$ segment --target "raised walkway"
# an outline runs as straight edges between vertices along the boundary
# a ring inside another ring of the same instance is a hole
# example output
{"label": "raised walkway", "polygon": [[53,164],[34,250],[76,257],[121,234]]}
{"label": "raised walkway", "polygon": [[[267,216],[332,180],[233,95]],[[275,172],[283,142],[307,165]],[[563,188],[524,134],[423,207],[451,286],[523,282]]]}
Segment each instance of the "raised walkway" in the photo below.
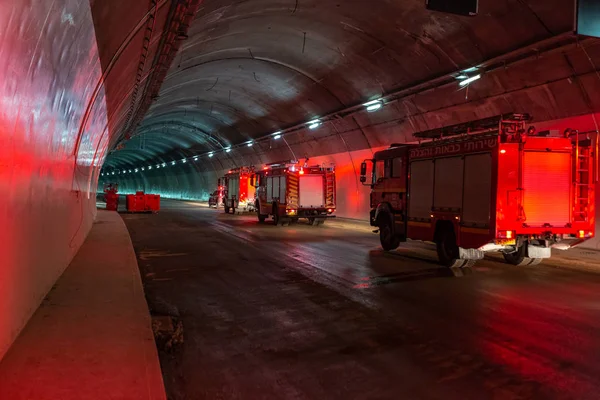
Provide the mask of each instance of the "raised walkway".
{"label": "raised walkway", "polygon": [[115,399],[132,400],[162,400],[166,398],[159,362],[151,327],[151,321],[132,244],[125,224],[117,213],[98,210],[98,216],[88,237],[76,256],[0,363],[0,399],[13,400],[93,400]]}

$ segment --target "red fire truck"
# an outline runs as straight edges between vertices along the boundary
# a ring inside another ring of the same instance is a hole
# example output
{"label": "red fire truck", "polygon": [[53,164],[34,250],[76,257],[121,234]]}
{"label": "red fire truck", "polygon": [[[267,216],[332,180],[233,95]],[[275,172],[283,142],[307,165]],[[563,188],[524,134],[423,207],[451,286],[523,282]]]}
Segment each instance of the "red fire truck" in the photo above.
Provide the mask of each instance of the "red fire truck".
{"label": "red fire truck", "polygon": [[597,132],[581,133],[573,130],[536,132],[535,127],[525,128],[532,119],[526,114],[510,114],[418,133],[414,136],[424,141],[419,144],[394,145],[389,149],[376,153],[373,159],[361,164],[361,181],[365,183],[368,163],[372,166],[370,225],[378,227],[382,247],[389,252],[408,238],[435,242],[440,263],[449,267],[471,266],[488,251],[502,252],[507,262],[516,265],[534,265],[551,256],[551,248],[566,249],[578,245],[595,235],[594,189],[598,174],[596,159],[598,145]]}
{"label": "red fire truck", "polygon": [[[224,187],[223,200],[224,209],[225,213],[240,211],[253,211],[254,207],[255,189],[251,184],[251,180],[254,175],[254,167],[241,167],[229,171],[224,177],[222,182]],[[221,182],[219,182],[219,187],[221,187]]]}
{"label": "red fire truck", "polygon": [[259,222],[264,222],[268,216],[272,216],[276,225],[295,222],[300,218],[307,218],[311,225],[322,225],[327,218],[333,218],[336,206],[336,191],[335,168],[322,166],[299,166],[297,161],[287,161],[269,165],[256,173],[255,184],[257,188],[256,193],[256,206]]}

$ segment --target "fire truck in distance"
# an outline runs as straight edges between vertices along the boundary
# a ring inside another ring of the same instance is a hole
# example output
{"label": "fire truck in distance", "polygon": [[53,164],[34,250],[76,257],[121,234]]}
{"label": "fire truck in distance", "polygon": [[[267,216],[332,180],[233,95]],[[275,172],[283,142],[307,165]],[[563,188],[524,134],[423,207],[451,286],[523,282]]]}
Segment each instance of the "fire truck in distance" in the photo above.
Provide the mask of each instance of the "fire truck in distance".
{"label": "fire truck in distance", "polygon": [[209,207],[211,207],[218,208],[223,206],[223,199],[224,189],[223,187],[219,185],[217,190],[214,191],[209,197],[208,203]]}
{"label": "fire truck in distance", "polygon": [[255,188],[251,183],[252,178],[254,175],[254,167],[241,167],[230,170],[218,184],[220,188],[222,183],[224,188],[223,193],[223,204],[225,213],[240,211],[253,211],[254,209]]}
{"label": "fire truck in distance", "polygon": [[322,225],[327,218],[333,218],[336,207],[336,191],[335,168],[322,166],[299,166],[297,161],[287,161],[268,165],[262,170],[256,172],[254,184],[256,188],[256,201],[255,206],[258,216],[259,222],[263,222],[271,215],[276,225],[297,222],[299,218],[307,218],[311,225]]}
{"label": "fire truck in distance", "polygon": [[573,130],[536,132],[535,127],[525,127],[532,119],[526,114],[512,114],[416,133],[416,137],[425,141],[418,144],[394,145],[390,148],[376,153],[373,159],[361,164],[361,181],[366,183],[368,163],[372,166],[370,221],[378,230],[382,247],[388,251],[397,248],[402,241],[412,239],[435,242],[440,263],[449,267],[471,266],[487,252],[501,252],[508,263],[516,265],[537,265],[542,259],[551,257],[551,248],[566,250],[593,237],[595,228],[594,191],[598,175],[596,158],[598,149],[597,132],[581,133]]}

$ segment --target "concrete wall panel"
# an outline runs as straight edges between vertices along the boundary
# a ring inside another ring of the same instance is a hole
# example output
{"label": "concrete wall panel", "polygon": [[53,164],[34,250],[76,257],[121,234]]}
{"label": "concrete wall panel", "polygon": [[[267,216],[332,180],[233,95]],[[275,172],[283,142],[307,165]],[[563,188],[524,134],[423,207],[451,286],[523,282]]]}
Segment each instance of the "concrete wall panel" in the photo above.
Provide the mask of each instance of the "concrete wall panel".
{"label": "concrete wall panel", "polygon": [[95,85],[102,73],[88,0],[58,0],[36,2],[18,1],[0,2],[0,173],[0,227],[0,359],[75,254],[90,229],[96,211],[95,194],[99,166],[103,162],[108,141],[103,90],[99,92],[98,101],[86,112]]}

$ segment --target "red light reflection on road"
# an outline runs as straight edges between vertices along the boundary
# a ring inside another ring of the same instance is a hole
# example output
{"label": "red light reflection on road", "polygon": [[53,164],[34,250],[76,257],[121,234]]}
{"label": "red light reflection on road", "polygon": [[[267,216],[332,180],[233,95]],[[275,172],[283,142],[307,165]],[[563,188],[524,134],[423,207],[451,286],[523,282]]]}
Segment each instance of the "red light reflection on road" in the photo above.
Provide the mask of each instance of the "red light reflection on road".
{"label": "red light reflection on road", "polygon": [[479,335],[481,351],[493,362],[502,365],[521,376],[524,381],[532,380],[542,383],[550,389],[562,393],[567,393],[574,398],[583,398],[597,388],[593,384],[595,376],[585,376],[581,371],[583,366],[587,370],[594,370],[599,347],[595,343],[595,335],[584,327],[588,326],[592,317],[576,307],[570,307],[561,302],[561,296],[555,291],[540,287],[538,290],[505,289],[490,295],[491,301],[482,305],[485,309],[484,331]]}

